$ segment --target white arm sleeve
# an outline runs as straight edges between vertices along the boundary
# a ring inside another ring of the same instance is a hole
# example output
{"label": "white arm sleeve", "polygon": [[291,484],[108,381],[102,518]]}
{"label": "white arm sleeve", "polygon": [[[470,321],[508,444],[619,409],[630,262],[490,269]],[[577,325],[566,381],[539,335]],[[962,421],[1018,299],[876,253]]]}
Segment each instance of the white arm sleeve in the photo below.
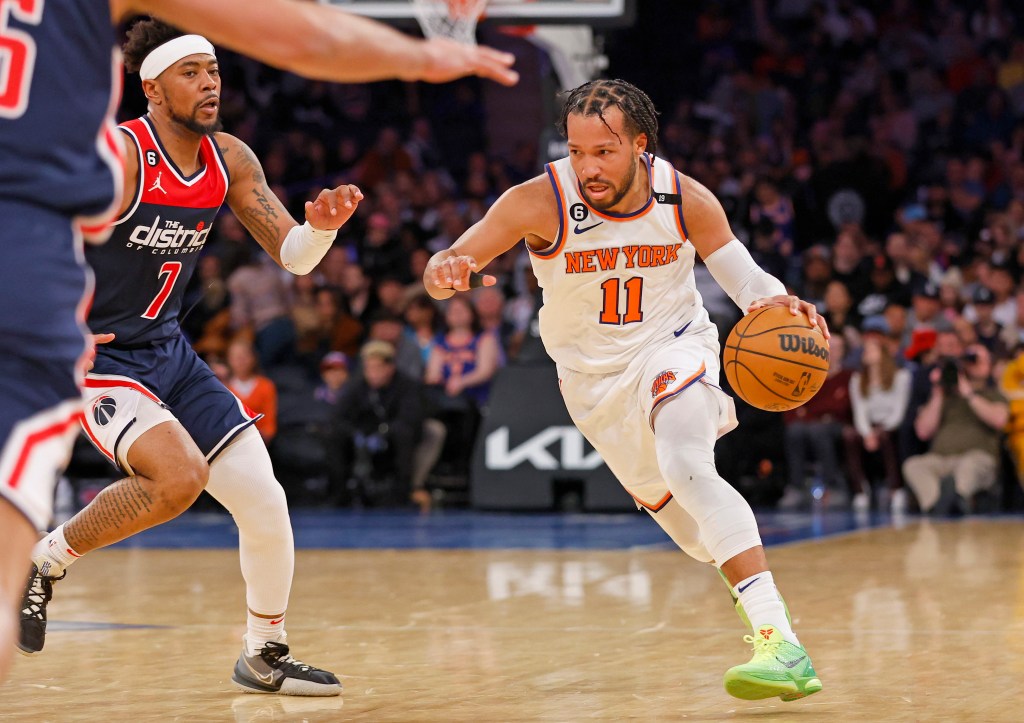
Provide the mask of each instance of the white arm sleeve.
{"label": "white arm sleeve", "polygon": [[296,275],[305,275],[311,272],[323,258],[331,246],[337,234],[336,230],[324,231],[313,228],[308,221],[300,226],[293,227],[286,236],[281,246],[280,255],[282,264],[287,270]]}
{"label": "white arm sleeve", "polygon": [[706,257],[705,263],[712,276],[745,315],[748,306],[757,299],[787,294],[786,288],[780,281],[757,266],[746,247],[738,239],[734,239]]}

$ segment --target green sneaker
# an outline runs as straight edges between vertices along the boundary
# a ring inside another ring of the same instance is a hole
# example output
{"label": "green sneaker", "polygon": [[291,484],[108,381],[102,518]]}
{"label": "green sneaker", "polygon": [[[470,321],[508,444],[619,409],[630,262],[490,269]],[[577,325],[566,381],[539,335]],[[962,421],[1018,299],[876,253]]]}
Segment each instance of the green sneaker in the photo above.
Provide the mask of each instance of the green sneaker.
{"label": "green sneaker", "polygon": [[805,650],[801,647],[785,641],[779,631],[771,625],[759,627],[754,636],[745,636],[743,640],[753,644],[754,654],[749,662],[732,668],[724,675],[725,690],[734,697],[746,700],[758,700],[777,696],[784,701],[796,700],[820,691],[822,685]]}

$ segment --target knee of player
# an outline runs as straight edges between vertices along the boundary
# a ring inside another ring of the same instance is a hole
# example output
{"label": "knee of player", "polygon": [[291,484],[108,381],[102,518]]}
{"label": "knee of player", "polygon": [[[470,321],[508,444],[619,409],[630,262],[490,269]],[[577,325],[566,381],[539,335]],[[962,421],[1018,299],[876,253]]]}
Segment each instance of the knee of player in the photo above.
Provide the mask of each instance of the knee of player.
{"label": "knee of player", "polygon": [[185,509],[193,503],[205,488],[209,478],[209,466],[204,458],[198,452],[194,454],[183,456],[176,464],[162,472],[157,481],[164,493],[165,500],[172,506]]}
{"label": "knee of player", "polygon": [[714,459],[713,452],[709,453],[702,449],[688,448],[679,445],[659,444],[656,451],[659,468],[665,478],[680,482],[705,479],[718,477]]}

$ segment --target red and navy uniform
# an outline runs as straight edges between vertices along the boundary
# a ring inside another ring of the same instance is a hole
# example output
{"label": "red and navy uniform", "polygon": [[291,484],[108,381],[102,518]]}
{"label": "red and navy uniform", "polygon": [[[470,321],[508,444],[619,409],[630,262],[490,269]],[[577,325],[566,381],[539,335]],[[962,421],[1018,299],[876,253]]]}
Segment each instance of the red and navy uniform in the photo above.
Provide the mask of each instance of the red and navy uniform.
{"label": "red and navy uniform", "polygon": [[[121,64],[108,3],[95,0],[0,0],[0,37],[4,52],[0,67],[0,328],[4,346],[0,364],[0,491],[37,525],[49,521],[49,502],[29,500],[24,487],[35,486],[39,500],[52,494],[52,484],[66,456],[61,449],[76,411],[68,400],[79,398],[76,367],[85,347],[83,315],[91,280],[82,260],[82,235],[99,237],[118,206],[123,173],[113,117],[120,97]],[[47,470],[40,476],[36,459],[49,456]]]}
{"label": "red and navy uniform", "polygon": [[116,333],[116,343],[123,347],[168,340],[179,333],[179,317],[185,288],[195,268],[213,223],[226,197],[229,181],[226,166],[213,139],[205,136],[201,141],[198,170],[187,177],[180,171],[165,151],[149,118],[145,116],[122,124],[120,128],[131,140],[138,158],[139,181],[130,206],[116,222],[112,235],[105,245],[87,249],[86,257],[97,276],[97,287],[88,322],[93,332]]}
{"label": "red and navy uniform", "polygon": [[138,183],[127,211],[117,221],[107,244],[87,250],[87,259],[96,276],[96,293],[87,323],[94,333],[115,333],[114,342],[98,347],[94,368],[86,378],[86,387],[96,391],[113,386],[130,386],[168,406],[209,460],[239,432],[258,418],[244,407],[193,351],[178,326],[183,296],[214,221],[226,197],[230,181],[227,168],[213,137],[202,137],[199,153],[199,169],[190,175],[183,174],[166,151],[151,120],[146,116],[121,124],[120,129],[130,138],[139,163]]}

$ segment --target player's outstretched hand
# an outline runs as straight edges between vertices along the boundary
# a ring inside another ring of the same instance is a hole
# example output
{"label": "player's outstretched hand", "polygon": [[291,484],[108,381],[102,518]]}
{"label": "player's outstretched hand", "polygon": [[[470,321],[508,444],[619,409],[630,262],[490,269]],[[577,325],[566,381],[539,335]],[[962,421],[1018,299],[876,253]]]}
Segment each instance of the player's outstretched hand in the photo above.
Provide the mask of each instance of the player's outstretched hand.
{"label": "player's outstretched hand", "polygon": [[314,228],[326,231],[340,228],[354,213],[359,203],[364,197],[359,188],[351,184],[346,184],[333,189],[323,189],[314,201],[305,203],[305,213],[306,219]]}
{"label": "player's outstretched hand", "polygon": [[115,336],[113,333],[102,333],[100,334],[92,334],[88,335],[87,340],[89,344],[86,354],[85,365],[85,371],[90,371],[93,367],[96,354],[96,346],[100,344],[105,344],[114,340]]}
{"label": "player's outstretched hand", "polygon": [[467,45],[444,38],[437,38],[426,41],[427,61],[418,79],[435,83],[448,82],[464,76],[473,75],[492,80],[507,86],[515,85],[519,79],[518,73],[510,68],[516,59],[512,54],[485,46]]}
{"label": "player's outstretched hand", "polygon": [[437,288],[464,291],[481,286],[493,286],[496,282],[496,278],[491,275],[476,275],[477,263],[473,256],[459,255],[453,255],[433,264],[431,271],[433,283]]}
{"label": "player's outstretched hand", "polygon": [[746,313],[750,313],[760,308],[772,306],[784,306],[789,307],[793,315],[806,314],[812,326],[817,327],[826,339],[831,338],[825,319],[817,313],[815,305],[811,302],[800,300],[796,295],[778,295],[771,297],[761,298],[750,304]]}

